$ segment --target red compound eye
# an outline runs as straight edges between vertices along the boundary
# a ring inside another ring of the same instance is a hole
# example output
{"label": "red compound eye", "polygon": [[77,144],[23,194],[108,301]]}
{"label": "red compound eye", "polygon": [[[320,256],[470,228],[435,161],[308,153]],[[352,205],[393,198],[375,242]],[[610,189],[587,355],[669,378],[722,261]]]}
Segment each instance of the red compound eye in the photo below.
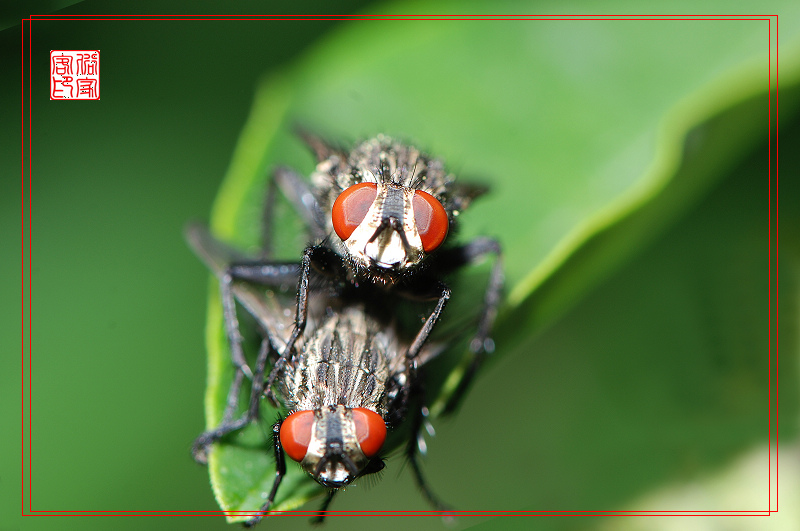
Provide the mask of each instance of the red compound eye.
{"label": "red compound eye", "polygon": [[377,195],[377,184],[369,182],[364,182],[349,187],[341,193],[335,201],[332,208],[332,220],[334,229],[338,236],[343,240],[347,240],[356,228],[361,224]]}
{"label": "red compound eye", "polygon": [[283,448],[287,455],[294,460],[299,462],[303,460],[307,452],[311,437],[314,420],[314,411],[306,410],[296,412],[288,416],[281,425],[280,430],[280,441]]}
{"label": "red compound eye", "polygon": [[447,235],[449,226],[448,215],[441,203],[431,195],[421,190],[416,190],[413,199],[413,208],[415,221],[422,243],[425,252],[430,252],[439,247]]}
{"label": "red compound eye", "polygon": [[366,457],[370,458],[378,453],[382,446],[385,440],[387,431],[384,421],[376,412],[365,408],[353,408],[352,413],[356,431],[356,435],[362,451]]}

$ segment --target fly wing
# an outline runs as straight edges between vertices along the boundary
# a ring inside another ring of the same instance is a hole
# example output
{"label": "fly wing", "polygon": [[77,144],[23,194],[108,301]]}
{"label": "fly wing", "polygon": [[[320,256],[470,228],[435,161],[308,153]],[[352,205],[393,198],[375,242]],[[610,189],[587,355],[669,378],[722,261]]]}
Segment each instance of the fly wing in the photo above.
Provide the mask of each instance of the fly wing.
{"label": "fly wing", "polygon": [[421,367],[437,357],[447,348],[447,344],[441,343],[426,343],[418,355],[416,359],[418,367]]}
{"label": "fly wing", "polygon": [[481,184],[466,182],[456,181],[454,182],[449,182],[447,186],[447,192],[444,199],[445,207],[450,211],[462,211],[468,208],[474,199],[481,197],[488,192],[489,188]]}
{"label": "fly wing", "polygon": [[[270,336],[280,344],[286,344],[294,325],[295,290],[300,274],[300,267],[296,264],[286,264],[286,274],[275,280],[275,286],[266,286],[243,280],[234,280],[232,287],[233,295],[241,304],[258,322]],[[206,226],[198,223],[192,223],[185,228],[185,236],[188,243],[195,253],[220,280],[224,276],[232,264],[255,264],[264,262],[253,258],[214,237]]]}

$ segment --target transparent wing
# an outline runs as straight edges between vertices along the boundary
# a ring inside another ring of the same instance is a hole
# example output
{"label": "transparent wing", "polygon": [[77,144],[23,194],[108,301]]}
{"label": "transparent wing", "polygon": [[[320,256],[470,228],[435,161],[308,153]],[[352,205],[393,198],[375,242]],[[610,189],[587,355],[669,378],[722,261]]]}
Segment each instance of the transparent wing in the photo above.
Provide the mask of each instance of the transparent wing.
{"label": "transparent wing", "polygon": [[219,279],[236,266],[262,267],[266,274],[257,282],[235,279],[232,284],[232,291],[236,299],[256,320],[262,328],[280,344],[285,344],[294,325],[295,292],[301,269],[297,263],[271,263],[251,257],[214,237],[205,225],[191,222],[184,231],[187,241],[194,252]]}

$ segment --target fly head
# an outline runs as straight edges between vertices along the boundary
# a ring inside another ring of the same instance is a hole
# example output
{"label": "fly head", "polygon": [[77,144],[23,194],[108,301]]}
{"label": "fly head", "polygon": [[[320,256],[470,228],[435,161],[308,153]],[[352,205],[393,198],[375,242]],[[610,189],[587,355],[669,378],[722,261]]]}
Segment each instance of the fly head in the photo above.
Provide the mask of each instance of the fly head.
{"label": "fly head", "polygon": [[316,410],[303,410],[292,413],[281,423],[280,434],[280,442],[287,455],[300,464],[321,485],[331,488],[341,488],[351,483],[354,479],[367,472],[375,472],[376,468],[373,463],[386,438],[386,426],[382,417],[376,412],[366,408],[348,408],[341,405],[324,407]]}
{"label": "fly head", "polygon": [[324,146],[319,140],[308,139],[320,161],[312,178],[321,212],[326,212],[326,229],[333,247],[358,272],[390,283],[418,267],[427,256],[442,245],[457,215],[478,193],[475,188],[453,186],[454,177],[446,172],[441,161],[426,155],[413,147],[381,135],[358,145],[347,154]]}

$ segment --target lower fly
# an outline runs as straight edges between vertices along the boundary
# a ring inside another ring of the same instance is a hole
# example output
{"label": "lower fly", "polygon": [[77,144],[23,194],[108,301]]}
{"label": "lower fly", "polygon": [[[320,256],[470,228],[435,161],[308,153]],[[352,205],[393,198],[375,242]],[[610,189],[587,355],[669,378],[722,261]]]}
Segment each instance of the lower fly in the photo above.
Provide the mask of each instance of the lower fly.
{"label": "lower fly", "polygon": [[[274,265],[272,291],[245,281],[225,282],[235,252],[211,236],[203,226],[195,225],[189,228],[187,237],[197,253],[221,279],[226,328],[232,345],[241,340],[234,298],[256,319],[263,335],[257,358],[253,366],[233,354],[233,361],[237,368],[222,421],[217,427],[201,434],[194,443],[193,453],[196,460],[205,464],[209,446],[226,435],[259,420],[259,404],[266,391],[266,377],[271,361],[286,358],[273,387],[282,415],[272,428],[276,475],[271,489],[257,515],[244,524],[250,526],[258,522],[271,507],[286,472],[286,454],[321,485],[331,489],[320,510],[320,522],[337,491],[356,479],[383,470],[387,434],[406,425],[411,432],[405,450],[417,483],[436,509],[443,512],[448,509],[428,488],[418,464],[418,440],[426,409],[418,399],[422,392],[417,370],[441,350],[433,344],[410,349],[421,342],[420,331],[412,341],[403,341],[389,308],[381,301],[342,298],[325,289],[310,289],[304,334],[295,341],[295,355],[287,358],[283,355],[294,325],[290,309],[296,305],[288,296],[283,302],[274,294],[289,293],[300,273],[297,264]],[[238,398],[244,379],[252,378],[250,404],[243,416],[234,419]]]}

